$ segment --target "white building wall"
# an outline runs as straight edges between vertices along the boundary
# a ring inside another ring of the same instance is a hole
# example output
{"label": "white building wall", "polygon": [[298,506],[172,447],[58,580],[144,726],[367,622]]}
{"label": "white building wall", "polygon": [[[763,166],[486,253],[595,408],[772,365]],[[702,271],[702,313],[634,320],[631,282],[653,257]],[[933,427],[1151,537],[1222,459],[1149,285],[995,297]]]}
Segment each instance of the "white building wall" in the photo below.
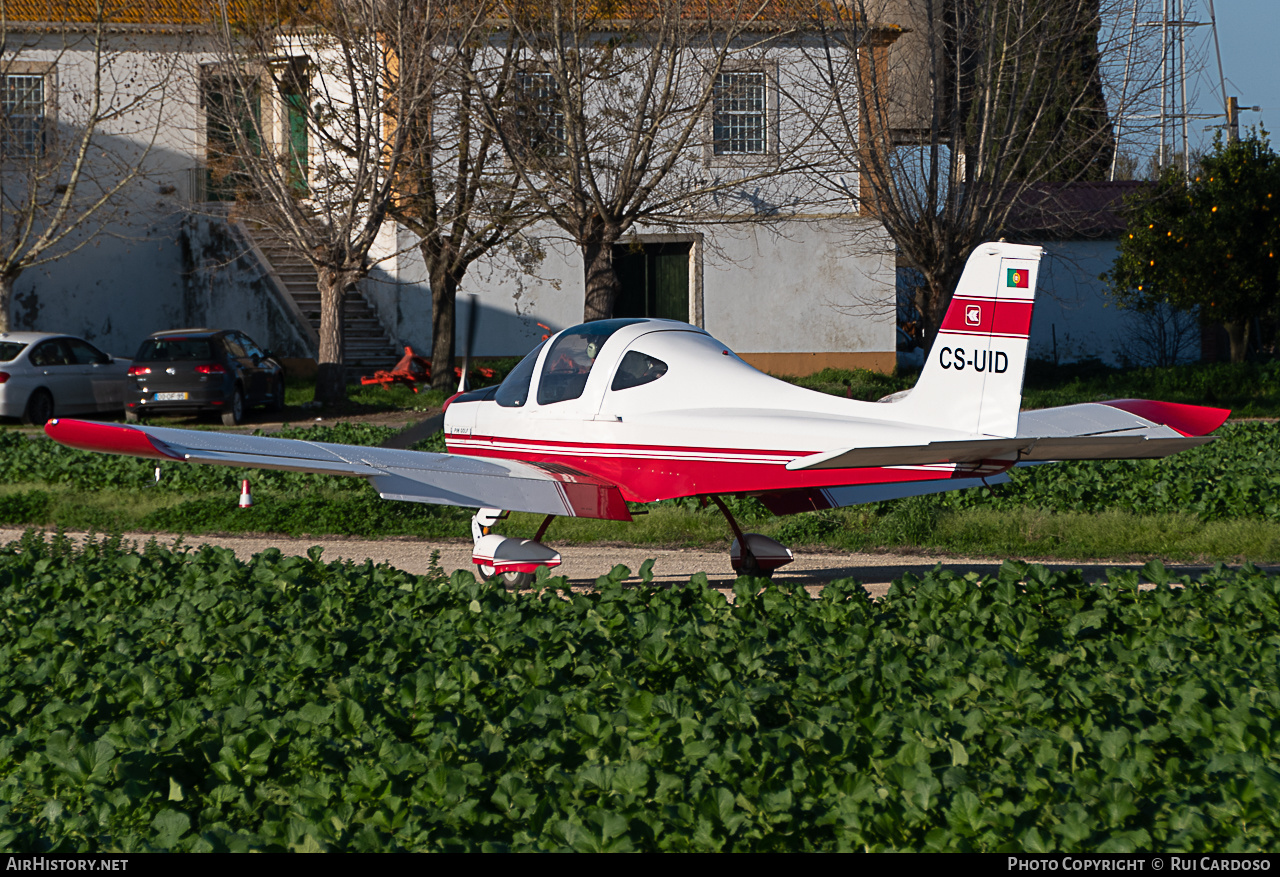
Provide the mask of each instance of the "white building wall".
{"label": "white building wall", "polygon": [[[236,327],[283,356],[305,356],[311,353],[270,287],[261,268],[227,229],[221,206],[196,203],[203,186],[205,136],[199,89],[201,65],[217,61],[191,36],[117,32],[109,36],[104,77],[104,104],[126,110],[99,126],[79,192],[83,199],[95,198],[140,164],[143,172],[54,251],[58,258],[25,270],[15,284],[13,316],[17,328],[78,334],[118,356],[131,357],[148,334],[165,329],[199,326]],[[21,70],[48,69],[49,93],[45,101],[53,148],[74,144],[83,128],[95,70],[93,47],[88,35],[30,35],[19,51],[5,57],[18,61]],[[23,179],[24,166],[13,160],[4,167],[9,186]]]}
{"label": "white building wall", "polygon": [[[1029,343],[1029,357],[1066,364],[1094,358],[1111,367],[1156,364],[1155,344],[1166,346],[1166,354],[1183,363],[1199,359],[1199,329],[1194,315],[1167,313],[1154,317],[1118,307],[1100,276],[1111,269],[1119,249],[1115,240],[1090,241],[1050,241],[1042,244],[1045,250],[1038,279],[1038,289]],[[1165,321],[1158,327],[1152,319]],[[1177,332],[1169,332],[1176,325]]]}
{"label": "white building wall", "polygon": [[[241,327],[263,345],[296,355],[302,342],[267,291],[262,272],[217,229],[216,210],[206,219],[190,218],[208,207],[194,202],[201,190],[205,137],[200,97],[200,66],[219,60],[187,36],[114,35],[113,86],[123,95],[150,87],[154,96],[103,129],[97,176],[104,184],[148,147],[145,176],[131,185],[121,206],[90,221],[75,240],[85,245],[57,261],[26,271],[17,283],[15,313],[18,327],[81,334],[114,353],[129,356],[151,331],[197,325]],[[703,214],[802,216],[759,224],[723,225],[710,221],[677,229],[636,229],[642,240],[659,240],[663,234],[696,241],[691,262],[691,319],[763,368],[797,374],[830,365],[892,368],[894,355],[892,246],[881,230],[865,221],[835,214],[848,208],[847,196],[797,174],[766,181],[747,181],[702,205]],[[545,334],[581,322],[584,295],[581,254],[556,228],[534,227],[511,245],[472,266],[461,288],[459,332],[465,327],[470,292],[480,305],[477,355],[522,355]],[[374,256],[378,261],[363,288],[395,342],[429,353],[431,336],[430,293],[413,235],[389,225]],[[780,91],[795,97],[806,90],[798,75],[804,64],[784,50],[764,50],[740,63],[766,62],[774,78],[771,100],[777,154],[757,160],[701,156],[687,172],[749,177],[803,141],[806,160],[816,164],[827,145],[804,136],[804,126],[821,114],[812,108],[799,114]],[[68,46],[56,37],[40,37],[21,53],[24,60],[57,65],[58,124],[74,129],[76,101],[92,80],[93,64],[89,43]],[[832,153],[822,159],[831,173],[856,186],[851,163]]]}
{"label": "white building wall", "polygon": [[[808,373],[828,366],[891,369],[894,361],[895,329],[893,305],[894,260],[892,242],[882,229],[863,220],[833,219],[822,222],[791,221],[777,225],[705,226],[691,233],[639,233],[640,240],[696,239],[691,255],[690,312],[693,321],[759,367],[787,373]],[[480,309],[475,353],[479,356],[520,356],[536,345],[543,335],[582,322],[584,284],[581,252],[554,229],[538,225],[512,246],[474,264],[459,290],[457,337],[460,349],[472,293]],[[424,267],[412,234],[401,229],[397,256],[382,263],[366,285],[366,294],[384,310],[396,314],[394,337],[423,354],[431,348],[431,300]]]}

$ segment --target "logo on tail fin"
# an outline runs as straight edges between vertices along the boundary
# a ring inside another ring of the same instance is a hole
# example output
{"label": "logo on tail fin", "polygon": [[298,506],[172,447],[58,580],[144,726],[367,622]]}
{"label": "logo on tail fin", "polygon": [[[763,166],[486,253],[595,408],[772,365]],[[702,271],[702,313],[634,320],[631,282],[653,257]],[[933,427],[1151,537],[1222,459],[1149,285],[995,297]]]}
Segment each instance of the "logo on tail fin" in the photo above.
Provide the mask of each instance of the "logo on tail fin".
{"label": "logo on tail fin", "polygon": [[1018,288],[1023,289],[1028,288],[1029,280],[1029,272],[1022,269],[1007,269],[1007,279],[1006,286],[1009,288]]}

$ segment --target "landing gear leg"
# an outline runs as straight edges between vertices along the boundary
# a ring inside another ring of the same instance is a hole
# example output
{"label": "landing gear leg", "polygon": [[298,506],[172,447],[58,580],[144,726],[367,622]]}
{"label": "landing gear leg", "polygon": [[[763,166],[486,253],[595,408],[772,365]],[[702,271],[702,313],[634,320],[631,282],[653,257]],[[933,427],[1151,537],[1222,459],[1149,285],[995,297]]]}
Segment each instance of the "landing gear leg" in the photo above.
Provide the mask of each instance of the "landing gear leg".
{"label": "landing gear leg", "polygon": [[489,534],[497,521],[506,517],[507,513],[500,509],[480,508],[471,520],[471,530],[473,538],[473,543],[479,542],[482,537]]}
{"label": "landing gear leg", "polygon": [[751,533],[744,534],[726,505],[718,495],[711,495],[710,499],[714,502],[724,515],[734,534],[735,540],[731,548],[730,559],[733,569],[741,575],[771,579],[775,570],[793,560],[792,552],[774,540],[759,534]]}

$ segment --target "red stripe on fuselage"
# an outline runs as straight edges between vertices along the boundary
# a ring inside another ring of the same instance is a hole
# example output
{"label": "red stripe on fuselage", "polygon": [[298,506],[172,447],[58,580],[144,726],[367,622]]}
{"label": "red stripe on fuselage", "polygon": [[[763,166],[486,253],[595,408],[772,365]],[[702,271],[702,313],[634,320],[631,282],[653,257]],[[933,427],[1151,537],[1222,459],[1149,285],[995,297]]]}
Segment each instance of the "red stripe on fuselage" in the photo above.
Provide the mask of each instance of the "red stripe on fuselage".
{"label": "red stripe on fuselage", "polygon": [[[813,451],[775,451],[733,448],[694,448],[674,446],[616,445],[576,443],[472,435],[465,437],[468,442],[518,442],[523,446],[519,450],[471,445],[463,446],[447,441],[450,452],[463,455],[516,460],[532,463],[555,463],[571,467],[618,486],[627,501],[646,502],[685,496],[885,483],[927,481],[971,476],[968,470],[958,472],[949,464],[921,467],[883,467],[787,471],[784,459],[744,463],[743,457],[799,458]],[[663,454],[699,454],[701,458],[671,459]]]}
{"label": "red stripe on fuselage", "polygon": [[1028,337],[1034,302],[1022,299],[999,299],[957,296],[953,297],[940,331],[962,334],[992,335],[1023,338]]}

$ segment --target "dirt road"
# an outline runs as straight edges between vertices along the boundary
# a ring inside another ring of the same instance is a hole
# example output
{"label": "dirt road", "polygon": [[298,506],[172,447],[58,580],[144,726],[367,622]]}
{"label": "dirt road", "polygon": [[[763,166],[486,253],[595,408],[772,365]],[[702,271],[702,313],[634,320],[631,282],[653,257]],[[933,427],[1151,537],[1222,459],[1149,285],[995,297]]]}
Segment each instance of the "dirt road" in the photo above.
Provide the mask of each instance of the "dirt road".
{"label": "dirt road", "polygon": [[[439,563],[447,573],[458,569],[473,570],[470,541],[405,539],[369,540],[334,538],[305,539],[271,536],[212,536],[184,537],[185,545],[212,544],[230,548],[245,561],[265,549],[275,547],[288,554],[305,554],[308,548],[320,544],[326,559],[374,560],[420,575],[428,572],[433,552],[440,551]],[[802,584],[815,594],[828,581],[851,577],[863,583],[873,595],[884,595],[891,582],[908,573],[921,575],[938,564],[960,573],[994,574],[1000,567],[1000,561],[974,558],[892,554],[798,553],[794,563],[777,571],[775,580]],[[631,581],[640,581],[635,574],[646,559],[654,558],[654,580],[668,585],[686,582],[694,573],[705,572],[714,587],[729,589],[735,581],[725,552],[694,549],[667,549],[589,545],[581,546],[557,546],[565,558],[559,570],[576,587],[588,587],[619,563],[632,570]],[[1107,569],[1115,567],[1139,568],[1142,563],[1050,562],[1045,565],[1058,569],[1081,569],[1088,581],[1105,580]],[[1168,564],[1169,568],[1194,576],[1211,567],[1201,564]],[[0,545],[21,537],[22,529],[0,528]],[[153,534],[133,533],[126,537],[143,545]],[[172,534],[155,534],[161,544],[171,545],[176,537]]]}

